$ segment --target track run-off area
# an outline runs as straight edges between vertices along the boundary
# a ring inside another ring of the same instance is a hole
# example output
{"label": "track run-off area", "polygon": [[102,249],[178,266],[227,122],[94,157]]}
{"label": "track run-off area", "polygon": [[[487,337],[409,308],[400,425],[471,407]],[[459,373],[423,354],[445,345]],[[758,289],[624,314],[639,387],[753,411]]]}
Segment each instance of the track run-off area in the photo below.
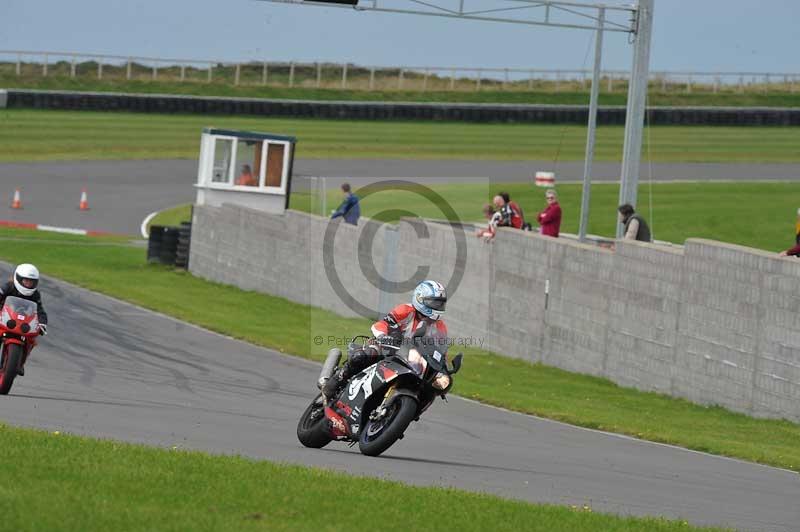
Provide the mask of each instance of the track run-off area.
{"label": "track run-off area", "polygon": [[[0,163],[0,220],[4,220],[124,234],[139,235],[142,221],[153,212],[194,201],[197,170],[197,160],[176,159],[172,160],[121,161],[80,161],[13,163]],[[473,180],[499,183],[532,182],[535,171],[556,171],[558,183],[579,182],[583,172],[583,162],[524,161],[516,162],[486,161],[425,161],[358,159],[297,159],[294,172],[297,185],[301,185],[303,176],[327,176],[327,187],[336,187],[346,180],[357,186],[388,178],[406,179],[430,184],[461,182]],[[724,181],[792,181],[800,179],[800,163],[731,164],[719,163],[652,163],[652,173],[647,165],[642,166],[641,183],[685,181],[715,182]],[[593,182],[610,183],[619,180],[620,163],[595,163]],[[15,188],[20,188],[23,208],[19,210],[9,208]],[[89,211],[78,210],[81,192],[84,188],[88,191]],[[481,199],[477,197],[476,204],[478,210]]]}

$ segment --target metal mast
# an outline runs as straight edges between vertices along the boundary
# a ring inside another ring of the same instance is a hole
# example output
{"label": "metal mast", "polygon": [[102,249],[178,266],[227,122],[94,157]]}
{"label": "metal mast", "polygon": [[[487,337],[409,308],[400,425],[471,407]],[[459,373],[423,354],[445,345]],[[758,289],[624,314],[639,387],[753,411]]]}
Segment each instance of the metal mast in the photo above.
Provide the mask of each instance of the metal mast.
{"label": "metal mast", "polygon": [[[633,57],[628,94],[619,199],[619,205],[627,203],[636,207],[642,143],[642,137],[649,70],[649,60],[651,40],[654,0],[638,0],[638,4],[633,35]],[[622,224],[617,223],[616,238],[622,237],[623,228]]]}
{"label": "metal mast", "polygon": [[[638,0],[636,5],[612,5],[590,2],[581,3],[564,1],[534,0],[258,0],[268,2],[298,5],[346,8],[356,10],[420,15],[484,21],[592,30],[596,32],[594,65],[590,101],[582,204],[579,237],[585,239],[588,220],[591,178],[596,130],[596,119],[603,32],[629,33],[634,48],[632,69],[628,95],[620,188],[620,202],[635,205],[636,201],[647,84],[654,0]],[[621,225],[617,224],[617,237],[621,236]]]}

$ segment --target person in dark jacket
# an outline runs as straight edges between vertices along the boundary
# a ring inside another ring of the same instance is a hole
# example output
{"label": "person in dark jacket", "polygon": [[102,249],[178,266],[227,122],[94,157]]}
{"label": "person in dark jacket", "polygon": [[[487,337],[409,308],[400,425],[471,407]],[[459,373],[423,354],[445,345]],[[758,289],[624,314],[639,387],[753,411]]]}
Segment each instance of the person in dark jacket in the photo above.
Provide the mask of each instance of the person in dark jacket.
{"label": "person in dark jacket", "polygon": [[629,204],[624,204],[618,207],[620,221],[624,226],[624,233],[623,238],[629,240],[635,240],[647,242],[651,242],[652,240],[650,229],[644,219],[638,214],[636,214],[634,208]]}
{"label": "person in dark jacket", "polygon": [[11,296],[17,297],[37,303],[37,308],[38,320],[40,324],[40,331],[42,335],[46,334],[48,319],[47,314],[43,306],[41,295],[38,288],[39,286],[40,275],[38,270],[33,264],[20,264],[16,268],[10,281],[0,287],[0,308],[4,303],[6,297]]}
{"label": "person in dark jacket", "polygon": [[521,210],[515,203],[510,201],[508,194],[502,192],[493,197],[493,201],[494,205],[501,216],[501,221],[496,225],[504,227],[512,227],[520,230],[523,227],[524,221]]}
{"label": "person in dark jacket", "polygon": [[353,225],[357,225],[360,214],[359,198],[351,192],[351,188],[348,182],[341,185],[341,189],[344,195],[344,200],[330,218],[344,217],[345,222]]}
{"label": "person in dark jacket", "polygon": [[[12,296],[27,300],[36,303],[39,325],[39,335],[47,335],[47,329],[48,317],[43,305],[41,295],[39,291],[39,285],[40,275],[38,270],[33,264],[19,264],[15,270],[10,281],[0,287],[0,309],[4,305],[6,297]],[[20,375],[24,375],[24,369],[20,368]]]}
{"label": "person in dark jacket", "polygon": [[[526,222],[523,210],[516,202],[510,199],[509,193],[505,192],[500,192],[499,194],[503,199],[508,208],[511,212],[511,220],[515,217],[519,220],[517,223],[520,229],[531,231],[532,227],[530,223]],[[514,226],[513,221],[510,225]]]}

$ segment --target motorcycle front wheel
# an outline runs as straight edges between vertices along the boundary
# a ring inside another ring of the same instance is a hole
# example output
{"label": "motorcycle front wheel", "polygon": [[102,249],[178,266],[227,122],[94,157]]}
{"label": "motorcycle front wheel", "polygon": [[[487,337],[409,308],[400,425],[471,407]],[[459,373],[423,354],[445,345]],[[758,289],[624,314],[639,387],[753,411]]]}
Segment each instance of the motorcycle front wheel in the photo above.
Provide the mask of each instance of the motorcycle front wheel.
{"label": "motorcycle front wheel", "polygon": [[16,377],[22,356],[22,347],[16,344],[8,344],[5,348],[5,354],[2,367],[0,370],[0,395],[7,395],[11,388]]}
{"label": "motorcycle front wheel", "polygon": [[378,456],[387,449],[400,438],[415,416],[417,411],[417,400],[404,394],[396,398],[389,407],[389,411],[380,419],[376,421],[370,420],[362,427],[359,436],[359,448],[362,454],[370,456]]}
{"label": "motorcycle front wheel", "polygon": [[312,448],[321,448],[328,444],[331,440],[328,421],[324,412],[324,404],[321,395],[318,395],[305,410],[298,423],[297,430],[297,436],[299,440],[304,446]]}

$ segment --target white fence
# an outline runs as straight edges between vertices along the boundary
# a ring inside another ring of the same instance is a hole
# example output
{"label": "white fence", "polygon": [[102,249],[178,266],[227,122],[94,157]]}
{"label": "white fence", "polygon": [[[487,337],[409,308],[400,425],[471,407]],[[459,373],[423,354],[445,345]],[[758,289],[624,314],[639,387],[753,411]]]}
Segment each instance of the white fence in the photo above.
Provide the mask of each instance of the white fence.
{"label": "white fence", "polygon": [[[496,68],[471,68],[448,66],[365,66],[346,63],[267,61],[233,62],[229,61],[184,59],[40,51],[0,50],[0,78],[57,76],[75,78],[178,81],[183,82],[225,82],[235,85],[267,85],[288,87],[353,89],[358,90],[406,90],[429,91],[452,90],[531,90],[545,88],[549,90],[587,90],[592,71],[585,69]],[[800,73],[764,72],[650,71],[650,89],[665,92],[772,92],[776,91],[795,92],[800,84]],[[601,90],[609,92],[627,90],[628,71],[604,69],[601,73]]]}

